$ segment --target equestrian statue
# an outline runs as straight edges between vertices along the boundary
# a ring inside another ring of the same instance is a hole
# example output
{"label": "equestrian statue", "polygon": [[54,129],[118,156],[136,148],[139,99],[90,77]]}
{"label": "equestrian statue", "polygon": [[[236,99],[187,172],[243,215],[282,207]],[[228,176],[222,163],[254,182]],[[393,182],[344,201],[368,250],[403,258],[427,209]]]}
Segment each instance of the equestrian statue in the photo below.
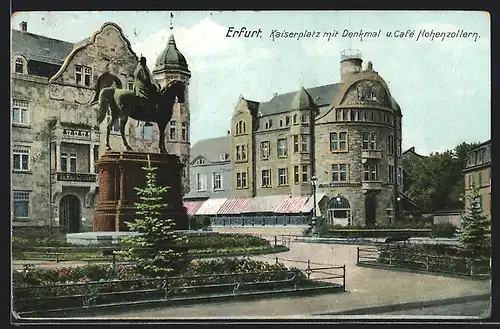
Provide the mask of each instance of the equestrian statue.
{"label": "equestrian statue", "polygon": [[108,110],[111,110],[111,119],[107,125],[106,144],[107,150],[111,150],[109,139],[111,130],[115,121],[121,118],[120,127],[120,131],[123,143],[127,150],[132,151],[132,149],[128,143],[125,136],[125,127],[129,117],[138,120],[143,121],[147,123],[156,122],[160,133],[159,144],[160,153],[167,153],[165,146],[165,129],[172,116],[173,110],[173,106],[176,100],[180,103],[185,103],[185,86],[184,82],[174,79],[169,81],[165,87],[161,89],[153,84],[149,71],[146,65],[146,60],[142,55],[134,74],[134,79],[133,90],[111,87],[107,87],[97,91],[99,95],[97,114],[97,123],[100,125],[105,118]]}

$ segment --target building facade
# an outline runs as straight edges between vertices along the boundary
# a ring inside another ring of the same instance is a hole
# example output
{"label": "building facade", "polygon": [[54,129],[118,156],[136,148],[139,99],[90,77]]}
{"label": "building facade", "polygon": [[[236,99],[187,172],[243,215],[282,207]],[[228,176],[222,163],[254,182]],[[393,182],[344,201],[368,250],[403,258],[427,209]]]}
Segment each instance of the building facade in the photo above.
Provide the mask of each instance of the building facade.
{"label": "building facade", "polygon": [[[479,199],[479,204],[483,215],[491,219],[491,140],[488,140],[473,148],[469,153],[466,167],[464,171],[465,185],[465,192],[466,196],[470,194],[473,186],[478,189]],[[467,198],[465,198],[465,208],[468,209],[471,201]]]}
{"label": "building facade", "polygon": [[317,196],[316,213],[326,219],[330,225],[373,225],[390,221],[393,217],[395,204],[399,202],[401,171],[400,167],[401,145],[401,110],[382,77],[374,70],[371,61],[363,71],[360,51],[349,50],[341,53],[341,70],[339,83],[306,89],[302,87],[295,92],[275,96],[268,102],[256,102],[239,97],[231,123],[232,172],[233,197],[262,197],[278,195],[312,196],[314,183]]}
{"label": "building facade", "polygon": [[191,180],[190,181],[190,192],[184,196],[184,200],[202,200],[212,198],[227,198],[231,196],[232,191],[231,158],[231,143],[230,136],[225,136],[216,138],[201,140],[194,144],[191,149],[191,158],[189,167]]}
{"label": "building facade", "polygon": [[[120,27],[113,23],[105,23],[90,37],[75,44],[42,36],[28,32],[27,22],[23,22],[18,30],[12,30],[12,54],[11,58],[12,102],[12,209],[13,227],[47,227],[54,231],[75,232],[90,230],[92,226],[92,213],[98,199],[98,169],[95,162],[105,151],[105,134],[109,116],[100,126],[96,125],[95,105],[97,81],[101,82],[101,87],[112,86],[132,89],[133,74],[139,60]],[[147,126],[130,118],[125,131],[129,143],[135,151],[157,152],[158,131],[156,126]],[[110,139],[111,147],[115,150],[124,150],[117,120],[113,127]]]}

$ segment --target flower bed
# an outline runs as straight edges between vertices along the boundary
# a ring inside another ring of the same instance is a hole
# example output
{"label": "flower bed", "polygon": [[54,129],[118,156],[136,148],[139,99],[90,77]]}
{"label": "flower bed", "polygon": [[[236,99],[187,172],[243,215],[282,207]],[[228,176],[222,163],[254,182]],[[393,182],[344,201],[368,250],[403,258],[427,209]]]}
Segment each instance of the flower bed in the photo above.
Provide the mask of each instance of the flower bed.
{"label": "flower bed", "polygon": [[[15,310],[19,312],[34,309],[48,309],[78,307],[84,305],[101,304],[160,298],[164,298],[166,287],[170,292],[171,296],[180,295],[185,296],[202,294],[214,288],[206,285],[214,285],[222,290],[229,288],[232,290],[237,283],[243,278],[246,283],[250,282],[290,280],[294,276],[297,284],[308,285],[308,281],[303,273],[294,268],[287,268],[282,264],[274,264],[242,258],[244,259],[224,259],[204,261],[192,261],[183,272],[182,276],[174,278],[148,279],[139,276],[131,266],[119,266],[115,268],[110,266],[92,265],[82,267],[54,269],[39,269],[27,268],[23,271],[14,273],[13,278]],[[89,283],[103,281],[118,280],[115,282]],[[271,289],[279,287],[281,283],[277,282]],[[53,285],[49,287],[40,287],[43,285]]]}

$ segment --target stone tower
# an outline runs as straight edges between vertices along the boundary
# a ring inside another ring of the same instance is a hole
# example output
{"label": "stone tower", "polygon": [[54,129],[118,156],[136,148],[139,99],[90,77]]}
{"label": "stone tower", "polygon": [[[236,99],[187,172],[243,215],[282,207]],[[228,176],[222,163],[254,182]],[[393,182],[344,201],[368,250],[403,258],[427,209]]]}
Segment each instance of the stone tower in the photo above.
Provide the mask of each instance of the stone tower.
{"label": "stone tower", "polygon": [[176,45],[173,33],[170,36],[166,47],[158,57],[153,72],[153,77],[156,83],[163,88],[170,79],[179,79],[186,83],[186,92],[184,104],[175,103],[174,105],[172,118],[165,131],[167,152],[179,156],[181,161],[184,165],[182,176],[183,190],[183,196],[189,192],[189,178],[190,140],[189,128],[190,130],[190,117],[188,92],[191,73],[184,55],[179,51]]}

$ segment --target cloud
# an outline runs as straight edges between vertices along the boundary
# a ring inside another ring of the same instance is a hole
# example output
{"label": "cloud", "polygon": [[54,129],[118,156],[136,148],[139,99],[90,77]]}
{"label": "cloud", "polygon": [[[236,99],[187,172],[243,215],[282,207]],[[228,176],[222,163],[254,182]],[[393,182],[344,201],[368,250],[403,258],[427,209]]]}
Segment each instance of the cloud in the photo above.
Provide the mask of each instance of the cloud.
{"label": "cloud", "polygon": [[[177,48],[183,53],[187,60],[189,65],[195,70],[222,70],[231,67],[236,67],[241,68],[249,64],[253,59],[268,58],[272,58],[278,56],[279,52],[275,49],[258,47],[251,49],[247,49],[246,45],[238,38],[230,38],[226,37],[227,29],[228,28],[213,21],[209,18],[204,18],[197,24],[190,28],[180,27],[175,28],[174,33]],[[171,32],[167,27],[149,36],[143,40],[133,45],[133,49],[139,54],[143,54],[147,59],[149,63],[155,63],[157,58],[166,46]]]}
{"label": "cloud", "polygon": [[338,39],[332,39],[328,40],[327,38],[317,38],[312,40],[303,40],[302,45],[306,53],[311,56],[318,56],[323,57],[338,56],[338,55],[342,48],[337,40]]}

